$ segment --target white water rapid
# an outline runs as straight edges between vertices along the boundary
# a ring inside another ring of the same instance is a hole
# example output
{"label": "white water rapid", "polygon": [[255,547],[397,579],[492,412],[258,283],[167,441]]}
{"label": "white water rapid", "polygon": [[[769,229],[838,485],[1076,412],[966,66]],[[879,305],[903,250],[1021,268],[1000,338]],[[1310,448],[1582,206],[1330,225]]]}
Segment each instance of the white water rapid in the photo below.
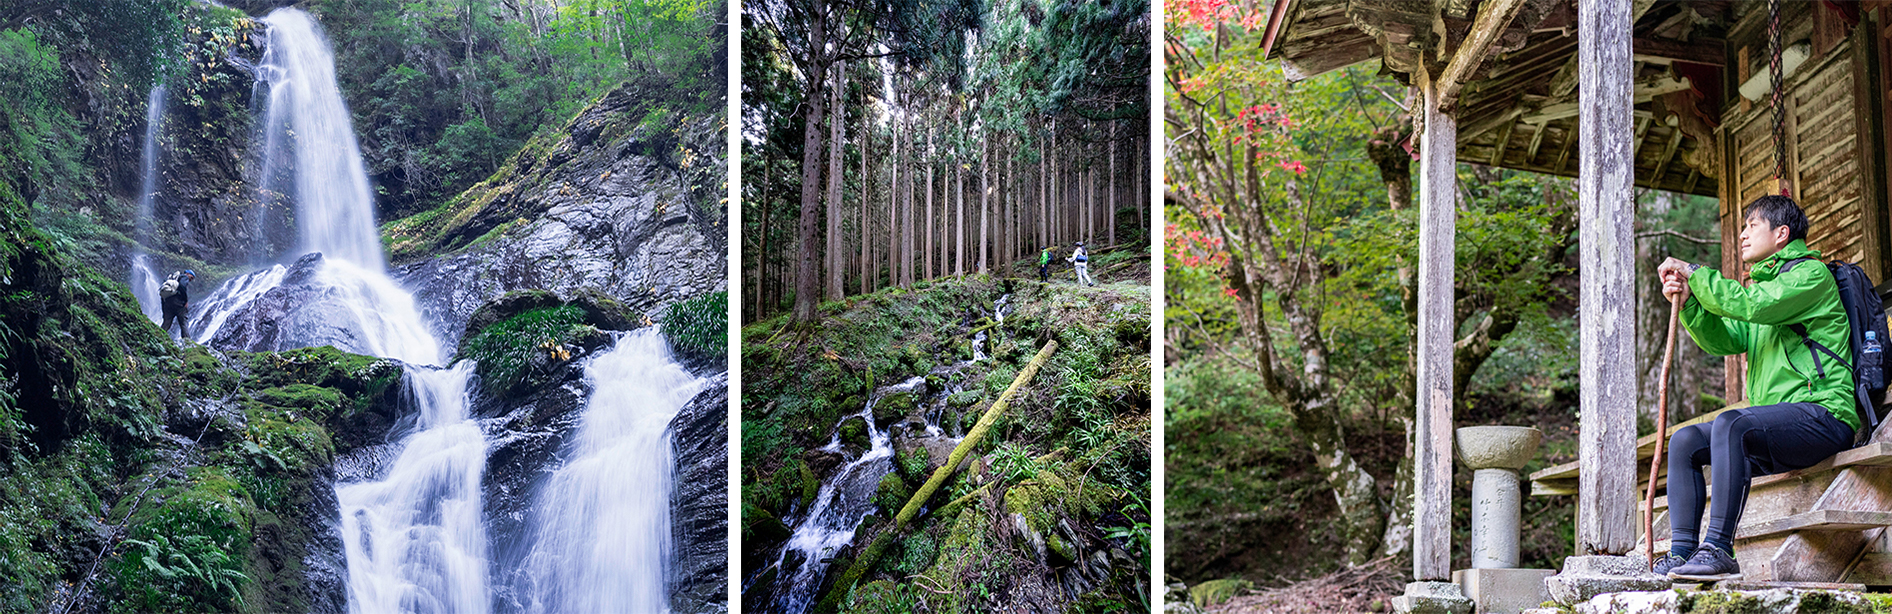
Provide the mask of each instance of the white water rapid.
{"label": "white water rapid", "polygon": [[153,87],[148,96],[147,122],[142,149],[140,194],[134,220],[134,252],[131,259],[132,268],[128,282],[144,313],[155,322],[160,320],[162,313],[158,287],[163,276],[154,272],[143,244],[150,240],[150,228],[157,189],[159,148],[158,137],[166,106],[167,91],[163,84]]}
{"label": "white water rapid", "polygon": [[524,560],[528,580],[526,610],[535,614],[629,612],[657,614],[669,611],[665,569],[671,554],[670,500],[674,484],[670,421],[706,385],[673,360],[664,339],[652,326],[619,338],[613,348],[586,363],[585,378],[592,389],[573,442],[566,445],[567,462],[550,474],[533,510],[533,547]]}

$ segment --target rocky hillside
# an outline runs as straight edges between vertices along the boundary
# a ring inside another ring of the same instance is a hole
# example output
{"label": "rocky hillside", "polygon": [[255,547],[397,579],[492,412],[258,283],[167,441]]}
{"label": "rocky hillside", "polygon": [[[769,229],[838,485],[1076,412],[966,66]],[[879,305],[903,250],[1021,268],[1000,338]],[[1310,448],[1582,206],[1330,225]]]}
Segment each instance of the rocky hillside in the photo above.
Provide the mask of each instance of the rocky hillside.
{"label": "rocky hillside", "polygon": [[[1091,288],[1065,283],[973,277],[920,283],[913,290],[891,289],[824,306],[820,326],[792,327],[781,317],[744,328],[743,469],[744,608],[756,610],[792,597],[816,600],[815,611],[866,612],[985,612],[1006,604],[1027,604],[1035,611],[1140,611],[1146,606],[1149,555],[1149,289],[1133,280]],[[857,489],[874,503],[853,529],[852,539],[821,562],[783,549],[791,534],[802,529],[826,492]],[[915,496],[1015,381],[1021,386],[983,437],[931,498]],[[894,455],[885,475],[855,487],[865,455],[884,435]],[[812,585],[799,587],[798,569],[827,564]],[[910,524],[897,529],[892,519],[908,506],[922,511]],[[1018,378],[1053,343],[1057,344],[1027,381]]]}
{"label": "rocky hillside", "polygon": [[609,294],[638,313],[654,318],[666,305],[726,288],[726,211],[721,200],[726,173],[726,125],[720,116],[681,116],[666,106],[662,91],[649,84],[625,84],[593,103],[556,132],[542,134],[490,178],[438,208],[384,225],[383,234],[396,263],[405,263],[394,275],[416,292],[416,299],[441,338],[454,338],[475,308],[513,289],[541,289],[566,294],[589,287]]}

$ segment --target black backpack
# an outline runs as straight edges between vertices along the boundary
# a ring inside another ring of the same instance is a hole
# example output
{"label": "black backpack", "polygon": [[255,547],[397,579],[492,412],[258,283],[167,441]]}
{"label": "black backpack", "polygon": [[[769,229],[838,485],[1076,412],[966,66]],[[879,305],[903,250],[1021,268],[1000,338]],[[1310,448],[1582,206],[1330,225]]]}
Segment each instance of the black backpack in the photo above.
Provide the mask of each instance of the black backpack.
{"label": "black backpack", "polygon": [[[1791,324],[1787,327],[1800,335],[1812,354],[1818,374],[1823,376],[1819,356],[1822,352],[1851,368],[1854,364],[1856,408],[1864,428],[1855,435],[1855,441],[1862,441],[1876,430],[1878,422],[1875,399],[1881,398],[1887,386],[1886,352],[1882,350],[1869,358],[1863,355],[1866,333],[1871,331],[1882,349],[1887,345],[1888,326],[1882,302],[1871,280],[1857,264],[1836,260],[1826,264],[1837,284],[1840,301],[1849,321],[1852,360],[1847,360],[1809,337],[1804,324]],[[1782,264],[1780,274],[1784,275],[1794,264],[1812,258],[1797,258]]]}

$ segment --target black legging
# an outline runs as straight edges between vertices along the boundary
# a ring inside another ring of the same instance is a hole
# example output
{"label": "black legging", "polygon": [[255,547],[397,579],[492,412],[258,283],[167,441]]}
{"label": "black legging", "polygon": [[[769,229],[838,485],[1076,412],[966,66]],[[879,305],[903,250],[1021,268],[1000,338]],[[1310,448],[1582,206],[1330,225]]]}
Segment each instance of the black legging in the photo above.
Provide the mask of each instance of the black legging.
{"label": "black legging", "polygon": [[1853,429],[1832,416],[1825,408],[1812,403],[1790,403],[1728,410],[1709,423],[1692,425],[1675,431],[1670,440],[1668,493],[1671,518],[1672,543],[1670,552],[1685,556],[1697,547],[1705,487],[1702,466],[1713,465],[1713,504],[1705,540],[1726,550],[1732,547],[1732,540],[1742,514],[1751,478],[1807,467],[1851,446]]}

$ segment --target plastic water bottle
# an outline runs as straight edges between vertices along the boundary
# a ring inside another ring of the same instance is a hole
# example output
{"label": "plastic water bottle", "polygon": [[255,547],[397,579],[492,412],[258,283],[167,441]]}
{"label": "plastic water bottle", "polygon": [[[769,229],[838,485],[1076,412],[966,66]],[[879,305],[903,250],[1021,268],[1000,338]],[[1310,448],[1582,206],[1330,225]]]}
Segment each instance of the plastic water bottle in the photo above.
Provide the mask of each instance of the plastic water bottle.
{"label": "plastic water bottle", "polygon": [[1876,339],[1876,331],[1865,331],[1865,337],[1860,354],[1860,370],[1858,375],[1863,381],[1875,384],[1883,382],[1884,375],[1881,370],[1882,348],[1880,341]]}

